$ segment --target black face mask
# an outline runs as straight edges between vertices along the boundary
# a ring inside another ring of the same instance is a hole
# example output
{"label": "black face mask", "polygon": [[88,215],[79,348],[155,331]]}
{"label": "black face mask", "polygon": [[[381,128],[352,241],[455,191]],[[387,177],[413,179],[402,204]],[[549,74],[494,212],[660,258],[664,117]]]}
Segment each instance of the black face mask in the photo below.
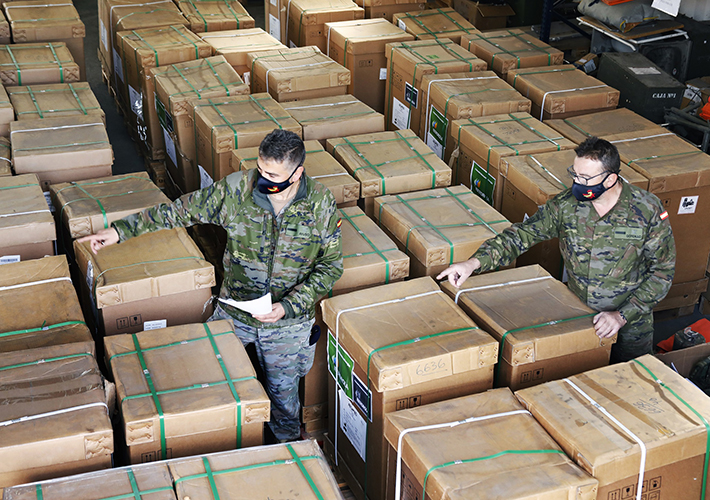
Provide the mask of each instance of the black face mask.
{"label": "black face mask", "polygon": [[590,186],[584,185],[574,182],[572,186],[572,193],[577,200],[581,202],[596,200],[605,192],[612,187],[618,182],[618,176],[614,184],[609,188],[604,187],[604,183],[611,173],[610,173],[598,184]]}
{"label": "black face mask", "polygon": [[282,192],[292,185],[293,183],[291,180],[293,176],[298,168],[298,166],[292,173],[285,181],[277,183],[264,178],[258,170],[257,171],[258,176],[257,181],[257,187],[261,193],[266,194],[274,194]]}

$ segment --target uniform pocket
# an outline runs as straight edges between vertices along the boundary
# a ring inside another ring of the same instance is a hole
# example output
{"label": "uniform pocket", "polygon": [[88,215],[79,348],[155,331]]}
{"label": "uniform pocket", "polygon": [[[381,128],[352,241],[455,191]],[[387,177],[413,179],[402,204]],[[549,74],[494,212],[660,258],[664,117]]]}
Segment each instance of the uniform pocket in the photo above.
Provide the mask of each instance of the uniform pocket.
{"label": "uniform pocket", "polygon": [[641,249],[636,245],[632,244],[628,244],[625,248],[619,259],[609,273],[610,277],[627,281],[635,281],[635,277],[634,275],[638,270],[641,259]]}

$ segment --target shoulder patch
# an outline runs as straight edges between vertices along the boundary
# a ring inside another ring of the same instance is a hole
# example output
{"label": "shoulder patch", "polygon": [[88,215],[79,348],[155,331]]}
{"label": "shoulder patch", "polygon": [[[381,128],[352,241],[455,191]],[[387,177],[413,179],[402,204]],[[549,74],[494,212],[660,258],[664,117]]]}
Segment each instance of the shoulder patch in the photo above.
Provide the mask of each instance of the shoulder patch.
{"label": "shoulder patch", "polygon": [[664,220],[668,218],[668,213],[667,211],[663,211],[659,216],[661,220]]}

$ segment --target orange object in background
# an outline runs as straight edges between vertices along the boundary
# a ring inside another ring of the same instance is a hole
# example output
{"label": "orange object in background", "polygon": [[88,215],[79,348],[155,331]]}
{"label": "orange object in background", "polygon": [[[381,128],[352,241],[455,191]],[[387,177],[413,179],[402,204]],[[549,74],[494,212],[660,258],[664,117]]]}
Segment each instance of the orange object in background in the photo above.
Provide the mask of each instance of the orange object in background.
{"label": "orange object in background", "polygon": [[613,6],[614,5],[625,3],[632,1],[633,0],[602,0],[603,3],[607,5]]}
{"label": "orange object in background", "polygon": [[698,114],[699,117],[705,120],[710,120],[710,102],[708,102],[701,108]]}
{"label": "orange object in background", "polygon": [[[710,320],[704,318],[688,326],[689,328],[703,336],[708,344],[710,341]],[[673,349],[675,334],[672,334],[669,338],[658,343],[656,347],[658,348],[660,352],[671,352]]]}

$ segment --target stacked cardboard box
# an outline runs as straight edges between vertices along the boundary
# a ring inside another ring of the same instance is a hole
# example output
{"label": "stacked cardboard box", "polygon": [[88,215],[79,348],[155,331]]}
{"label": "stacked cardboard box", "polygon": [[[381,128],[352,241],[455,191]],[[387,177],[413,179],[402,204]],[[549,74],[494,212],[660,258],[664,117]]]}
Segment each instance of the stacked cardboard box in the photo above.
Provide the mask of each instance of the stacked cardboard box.
{"label": "stacked cardboard box", "polygon": [[106,355],[116,384],[117,398],[124,429],[129,462],[133,464],[252,446],[262,444],[263,423],[269,420],[270,401],[260,383],[245,351],[230,322],[217,321],[209,323],[186,325],[128,335],[118,335],[105,338]]}
{"label": "stacked cardboard box", "polygon": [[0,45],[0,80],[4,86],[55,83],[65,83],[78,82],[80,78],[80,68],[74,61],[71,53],[64,43],[56,42],[36,43],[5,45]]}
{"label": "stacked cardboard box", "polygon": [[177,2],[178,7],[188,21],[190,30],[196,33],[211,32],[215,31],[254,28],[255,24],[254,20],[249,14],[239,1],[235,0],[203,1],[205,0],[181,0]]}
{"label": "stacked cardboard box", "polygon": [[329,366],[329,435],[325,444],[326,452],[334,458],[338,469],[358,498],[385,498],[387,444],[383,431],[387,413],[484,391],[491,387],[498,344],[487,334],[483,332],[439,288],[432,278],[422,278],[359,291],[323,300],[323,319],[330,330],[328,348]]}
{"label": "stacked cardboard box", "polygon": [[545,124],[556,130],[561,134],[575,143],[580,144],[589,137],[605,137],[621,133],[650,131],[659,129],[656,124],[626,108],[619,108],[611,110],[598,112],[567,118],[546,120]]}
{"label": "stacked cardboard box", "polygon": [[213,55],[222,55],[243,79],[246,85],[250,85],[251,78],[250,71],[250,65],[247,54],[255,52],[285,48],[279,41],[260,28],[253,28],[228,31],[210,32],[199,36],[213,47]]}
{"label": "stacked cardboard box", "polygon": [[10,123],[15,120],[15,116],[13,107],[10,101],[5,88],[4,85],[0,85],[0,137],[9,137],[10,133]]}
{"label": "stacked cardboard box", "polygon": [[449,492],[453,491],[465,498],[488,500],[495,498],[517,499],[530,498],[573,498],[588,500],[596,499],[598,481],[585,472],[566,456],[560,447],[528,411],[524,410],[513,394],[507,389],[497,389],[488,392],[387,414],[384,433],[388,443],[388,463],[387,498],[452,498]]}
{"label": "stacked cardboard box", "polygon": [[11,44],[11,36],[10,27],[8,22],[4,13],[0,9],[0,44]]}
{"label": "stacked cardboard box", "polygon": [[85,82],[39,85],[30,85],[18,87],[7,87],[8,96],[18,120],[24,120],[62,116],[81,115],[98,115],[105,124],[105,115],[89,84]]}
{"label": "stacked cardboard box", "polygon": [[507,81],[522,94],[532,100],[532,114],[540,120],[547,119],[566,118],[599,111],[616,108],[619,102],[619,91],[577,69],[573,65],[565,66],[537,67],[522,69],[510,69],[507,74]]}
{"label": "stacked cardboard box", "polygon": [[71,1],[63,0],[14,0],[3,6],[11,28],[13,43],[54,42],[63,42],[80,68],[80,80],[86,80],[86,73],[84,55],[84,48],[85,26]]}
{"label": "stacked cardboard box", "polygon": [[461,45],[488,63],[489,67],[503,78],[506,78],[509,70],[522,68],[561,65],[565,61],[563,52],[543,42],[520,29],[507,30],[464,35],[461,40]]}
{"label": "stacked cardboard box", "polygon": [[486,70],[486,63],[449,39],[442,40],[427,40],[399,43],[390,43],[386,45],[387,73],[385,111],[386,122],[389,129],[404,129],[409,128],[416,131],[420,130],[420,124],[423,116],[421,95],[423,91],[422,78],[426,75],[481,71]]}
{"label": "stacked cardboard box", "polygon": [[287,13],[288,47],[316,46],[323,52],[327,52],[328,48],[327,32],[325,28],[325,23],[363,19],[365,11],[352,0],[289,0]]}
{"label": "stacked cardboard box", "polygon": [[321,52],[317,47],[310,47],[281,49],[254,53],[249,55],[251,71],[251,87],[252,93],[270,93],[276,101],[281,102],[346,94],[351,81],[351,72]]}
{"label": "stacked cardboard box", "polygon": [[449,8],[438,8],[440,9],[427,10],[419,12],[405,12],[394,14],[393,21],[399,28],[413,35],[416,40],[441,39],[448,39],[458,44],[461,40],[461,36],[479,32],[476,28],[457,12],[453,9]]}
{"label": "stacked cardboard box", "polygon": [[82,299],[89,310],[93,311],[100,332],[105,335],[120,333],[134,333],[139,331],[177,325],[204,322],[211,314],[211,287],[215,285],[214,267],[206,262],[202,254],[183,228],[148,233],[104,249],[96,255],[92,252],[88,243],[73,242],[77,263],[83,278],[80,285]]}
{"label": "stacked cardboard box", "polygon": [[407,34],[383,18],[327,23],[325,27],[329,43],[327,55],[351,71],[352,76],[351,83],[348,87],[348,92],[380,113],[384,110],[385,92],[385,82],[387,78],[387,63],[385,55],[386,43],[407,42],[413,40],[413,35]]}
{"label": "stacked cardboard box", "polygon": [[483,31],[498,30],[506,28],[507,22],[509,17],[516,14],[509,4],[504,2],[492,3],[484,3],[479,1],[465,0],[453,0],[453,8],[462,15],[469,21],[479,30]]}
{"label": "stacked cardboard box", "polygon": [[8,176],[12,175],[12,153],[9,139],[5,137],[0,137],[0,176]]}
{"label": "stacked cardboard box", "polygon": [[448,161],[455,147],[451,141],[447,141],[450,125],[454,120],[505,113],[527,112],[531,111],[531,102],[494,73],[489,71],[470,73],[456,73],[425,75],[422,79],[422,90],[421,99],[424,116],[420,121],[419,135],[440,158]]}
{"label": "stacked cardboard box", "polygon": [[419,0],[407,0],[403,1],[399,0],[363,0],[366,19],[384,19],[391,23],[394,15],[401,12],[409,12],[422,11],[426,9],[426,2],[419,2]]}

